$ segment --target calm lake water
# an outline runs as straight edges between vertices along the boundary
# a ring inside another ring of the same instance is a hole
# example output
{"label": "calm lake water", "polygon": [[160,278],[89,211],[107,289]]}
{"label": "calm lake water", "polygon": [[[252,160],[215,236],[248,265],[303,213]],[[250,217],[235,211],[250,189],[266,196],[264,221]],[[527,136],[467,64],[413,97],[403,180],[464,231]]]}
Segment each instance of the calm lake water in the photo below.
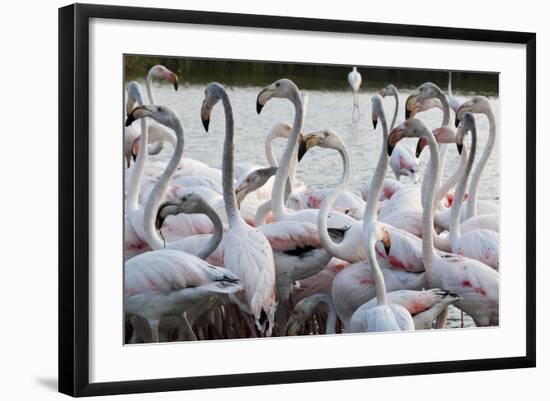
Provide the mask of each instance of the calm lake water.
{"label": "calm lake water", "polygon": [[[351,190],[357,189],[368,181],[373,174],[379,155],[382,139],[380,123],[375,133],[371,120],[371,98],[375,93],[371,91],[361,91],[359,96],[360,118],[358,122],[352,122],[352,91],[327,91],[305,90],[309,98],[303,133],[329,128],[337,132],[346,144],[351,157],[352,175]],[[200,117],[200,110],[204,94],[204,85],[182,85],[177,93],[171,86],[156,84],[154,89],[158,104],[167,104],[180,114],[185,130],[185,149],[184,156],[202,161],[213,167],[221,167],[222,151],[225,128],[225,118],[221,104],[216,106],[211,116],[209,134],[205,133]],[[259,116],[256,112],[256,97],[262,87],[227,87],[235,118],[236,162],[245,161],[267,166],[264,150],[264,139],[273,125],[282,122],[293,123],[294,107],[288,100],[272,99],[263,109]],[[298,178],[314,189],[332,187],[340,180],[342,172],[341,158],[336,152],[316,147],[310,150],[299,165]],[[482,176],[479,193],[481,199],[498,199],[500,179],[499,172],[499,142],[498,138],[499,110],[499,99],[491,96],[490,101],[497,120],[497,138],[496,145]],[[476,157],[477,161],[485,146],[489,130],[487,119],[481,115],[476,115],[478,135],[478,151]],[[432,129],[441,126],[442,112],[436,108],[416,115]],[[444,177],[452,175],[458,163],[458,153],[455,146],[450,145]],[[404,121],[404,105],[411,90],[400,92],[397,125]],[[395,107],[394,97],[386,97],[385,102],[386,117],[390,125]],[[449,322],[450,327],[458,327],[461,313],[455,308],[451,308]],[[421,156],[421,176],[427,164],[430,152],[426,149]],[[274,143],[275,154],[280,155],[286,143],[283,139]],[[461,103],[470,97],[465,94],[454,94]],[[414,150],[417,140],[403,139]],[[465,326],[473,326],[472,320],[465,316]],[[392,170],[388,168],[388,176],[393,176]],[[455,116],[451,111],[451,122]],[[141,82],[144,91],[146,85]]]}

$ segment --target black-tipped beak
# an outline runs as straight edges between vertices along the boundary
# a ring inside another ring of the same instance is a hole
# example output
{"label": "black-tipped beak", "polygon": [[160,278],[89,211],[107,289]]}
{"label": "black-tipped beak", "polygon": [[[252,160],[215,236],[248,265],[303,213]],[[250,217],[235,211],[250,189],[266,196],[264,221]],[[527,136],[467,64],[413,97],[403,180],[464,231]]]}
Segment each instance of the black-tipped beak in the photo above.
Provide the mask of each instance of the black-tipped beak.
{"label": "black-tipped beak", "polygon": [[307,152],[308,149],[305,141],[301,141],[299,145],[298,154],[297,153],[298,161],[299,163],[303,157]]}
{"label": "black-tipped beak", "polygon": [[405,109],[405,119],[409,119],[410,117],[411,112],[406,108]]}
{"label": "black-tipped beak", "polygon": [[386,255],[389,256],[391,248],[391,245],[384,244],[384,247]]}
{"label": "black-tipped beak", "polygon": [[393,152],[394,146],[389,144],[388,142],[387,147],[387,151],[389,156],[391,156]]}
{"label": "black-tipped beak", "polygon": [[203,119],[201,118],[203,126],[206,132],[208,132],[210,119]]}
{"label": "black-tipped beak", "polygon": [[462,142],[461,144],[457,144],[458,153],[461,154],[463,146]]}
{"label": "black-tipped beak", "polygon": [[125,126],[127,127],[131,125],[135,120],[133,113],[131,113],[127,115],[127,118],[125,122]]}
{"label": "black-tipped beak", "polygon": [[416,158],[419,158],[420,154],[422,153],[423,147],[421,144],[421,138],[420,138],[417,143],[416,151],[415,154]]}
{"label": "black-tipped beak", "polygon": [[137,155],[132,153],[132,158],[135,163],[137,156]]}
{"label": "black-tipped beak", "polygon": [[173,84],[175,91],[178,91],[178,81],[175,81]]}
{"label": "black-tipped beak", "polygon": [[378,121],[377,119],[373,119],[372,121],[374,129],[376,130],[377,125]]}
{"label": "black-tipped beak", "polygon": [[263,105],[257,100],[256,106],[257,114],[260,114],[263,107]]}
{"label": "black-tipped beak", "polygon": [[455,117],[455,127],[458,127],[460,123],[460,121],[456,115]]}

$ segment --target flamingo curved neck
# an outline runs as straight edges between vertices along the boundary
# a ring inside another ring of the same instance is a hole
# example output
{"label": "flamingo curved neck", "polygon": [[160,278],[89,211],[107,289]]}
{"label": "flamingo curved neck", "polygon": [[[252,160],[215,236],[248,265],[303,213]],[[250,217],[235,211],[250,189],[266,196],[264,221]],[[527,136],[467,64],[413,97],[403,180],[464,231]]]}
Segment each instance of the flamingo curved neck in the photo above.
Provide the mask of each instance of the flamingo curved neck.
{"label": "flamingo curved neck", "polygon": [[477,215],[478,190],[480,182],[481,176],[491,154],[496,140],[496,126],[494,114],[490,107],[484,114],[487,116],[489,123],[489,134],[485,148],[479,161],[473,173],[468,192],[467,215],[467,219]]}
{"label": "flamingo curved neck", "polygon": [[[435,201],[436,201],[436,207],[439,203],[454,186],[458,183],[460,179],[464,174],[468,158],[468,153],[465,147],[460,156],[459,164],[457,168],[453,174],[439,189],[436,196]],[[442,165],[441,158],[441,150],[440,153],[440,170]]]}
{"label": "flamingo curved neck", "polygon": [[423,178],[426,182],[422,189],[427,192],[423,198],[423,227],[422,250],[424,267],[427,272],[431,269],[435,255],[433,240],[433,225],[434,211],[435,187],[439,166],[439,151],[437,143],[432,133],[427,130],[424,134],[428,141],[430,152],[430,159],[427,171],[426,170],[427,177]]}
{"label": "flamingo curved neck", "polygon": [[474,129],[470,131],[472,136],[471,148],[466,167],[462,178],[456,187],[455,196],[451,209],[451,216],[449,233],[453,250],[454,252],[457,248],[457,243],[460,238],[461,233],[460,230],[460,224],[461,208],[466,188],[468,177],[472,169],[475,157],[477,142],[476,130]]}
{"label": "flamingo curved neck", "polygon": [[265,144],[265,152],[266,158],[268,162],[271,167],[278,167],[278,161],[277,161],[272,147],[272,143],[275,137],[275,135],[270,134],[266,137]]}
{"label": "flamingo curved neck", "polygon": [[289,217],[284,204],[284,190],[291,166],[292,158],[296,158],[296,156],[299,134],[302,130],[304,115],[302,99],[297,88],[294,88],[292,95],[289,99],[293,104],[295,108],[295,116],[291,131],[274,180],[272,195],[272,202],[271,204],[275,220],[278,221],[283,220]]}
{"label": "flamingo curved neck", "polygon": [[177,139],[173,155],[165,169],[155,185],[149,196],[145,206],[144,215],[144,221],[145,239],[151,248],[155,250],[163,249],[166,245],[155,229],[155,221],[158,208],[166,196],[169,183],[178,166],[183,154],[184,148],[184,133],[182,123],[178,116],[174,114],[173,128]]}
{"label": "flamingo curved neck", "polygon": [[202,208],[201,212],[205,214],[211,220],[214,227],[214,231],[212,235],[209,239],[199,251],[196,256],[204,260],[214,252],[222,241],[223,233],[223,224],[219,216],[212,207],[205,202]]}
{"label": "flamingo curved neck", "polygon": [[441,89],[437,88],[436,90],[437,94],[437,98],[441,101],[443,113],[443,117],[442,126],[446,127],[450,125],[450,107],[449,102],[446,96]]}
{"label": "flamingo curved neck", "polygon": [[[375,171],[368,193],[366,202],[367,202],[364,214],[363,222],[364,232],[366,233],[366,227],[377,220],[378,202],[379,197],[388,168],[388,161],[389,157],[386,150],[387,146],[388,134],[387,123],[383,113],[377,113],[381,122],[383,133],[383,137],[381,150]],[[394,120],[395,122],[395,117],[397,113],[395,113]]]}
{"label": "flamingo curved neck", "polygon": [[333,242],[328,233],[327,224],[328,226],[328,215],[334,203],[337,199],[346,189],[351,179],[350,171],[349,154],[345,148],[337,148],[338,151],[342,157],[344,169],[340,183],[326,196],[321,205],[317,218],[318,229],[321,243],[326,250],[335,257],[346,260],[348,256],[344,244],[345,240],[338,244]]}
{"label": "flamingo curved neck", "polygon": [[[139,195],[141,187],[142,177],[144,172],[147,159],[148,147],[143,144],[148,144],[148,125],[147,118],[141,118],[140,123],[141,130],[140,137],[141,145],[139,149],[137,157],[133,167],[131,175],[128,184],[128,193],[126,199],[126,207],[128,213],[134,213],[139,207]],[[138,106],[143,104],[143,97],[138,88],[135,95]]]}
{"label": "flamingo curved neck", "polygon": [[152,86],[152,68],[148,73],[146,77],[146,86],[148,97],[150,104],[155,105],[157,104],[156,101],[153,91]]}
{"label": "flamingo curved neck", "polygon": [[365,241],[365,245],[367,257],[371,268],[371,273],[374,281],[378,305],[387,305],[387,297],[386,292],[385,281],[383,275],[379,266],[377,258],[375,252],[375,247],[377,239],[376,236],[376,228],[375,224],[371,224],[365,229],[367,229]]}
{"label": "flamingo curved neck", "polygon": [[226,125],[225,130],[225,136],[223,152],[222,171],[222,185],[224,202],[229,224],[230,226],[242,219],[237,204],[234,187],[235,178],[234,167],[234,123],[232,107],[227,93],[223,87],[219,86],[217,95],[218,95],[224,108],[225,120]]}
{"label": "flamingo curved neck", "polygon": [[397,90],[396,89],[393,91],[393,95],[395,99],[395,109],[392,121],[390,127],[390,131],[394,129],[397,117],[399,106],[399,98]]}

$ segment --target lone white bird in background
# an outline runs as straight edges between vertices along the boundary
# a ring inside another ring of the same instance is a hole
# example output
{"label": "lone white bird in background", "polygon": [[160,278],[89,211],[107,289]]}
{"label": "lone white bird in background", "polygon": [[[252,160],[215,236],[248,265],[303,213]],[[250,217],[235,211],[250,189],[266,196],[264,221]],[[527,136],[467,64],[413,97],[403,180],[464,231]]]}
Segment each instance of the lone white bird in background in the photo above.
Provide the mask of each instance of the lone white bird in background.
{"label": "lone white bird in background", "polygon": [[[348,82],[352,89],[353,99],[354,103],[353,107],[352,118],[353,121],[359,121],[359,113],[358,94],[362,81],[361,74],[357,71],[357,67],[355,65],[352,71],[348,75]],[[355,113],[357,109],[357,114]]]}

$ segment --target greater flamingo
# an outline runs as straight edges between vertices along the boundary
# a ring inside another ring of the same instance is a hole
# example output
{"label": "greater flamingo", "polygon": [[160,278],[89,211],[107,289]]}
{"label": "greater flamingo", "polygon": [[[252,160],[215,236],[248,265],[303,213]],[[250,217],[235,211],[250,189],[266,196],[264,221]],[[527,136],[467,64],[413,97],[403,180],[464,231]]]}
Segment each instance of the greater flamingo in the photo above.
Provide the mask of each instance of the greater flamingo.
{"label": "greater flamingo", "polygon": [[272,249],[264,234],[257,229],[249,226],[243,219],[237,206],[234,188],[234,131],[233,110],[227,93],[221,84],[215,82],[207,85],[201,111],[201,117],[204,127],[208,131],[210,115],[214,106],[221,100],[225,113],[226,129],[223,153],[222,172],[223,193],[226,211],[229,223],[229,230],[225,235],[223,241],[225,267],[241,278],[241,283],[244,290],[243,296],[235,299],[241,308],[253,316],[257,327],[261,334],[270,336],[273,329],[275,310],[277,304],[275,298],[275,269]]}
{"label": "greater flamingo", "polygon": [[433,220],[435,192],[439,166],[439,151],[437,143],[430,130],[419,120],[415,118],[410,118],[393,130],[388,139],[388,153],[390,153],[397,142],[405,137],[423,138],[427,140],[430,151],[430,160],[425,179],[425,188],[426,192],[423,198],[423,222],[422,255],[428,283],[431,288],[441,288],[452,292],[463,298],[455,305],[460,309],[470,315],[478,326],[498,325],[499,319],[499,276],[496,271],[479,261],[452,254],[440,253],[435,252],[433,242]]}
{"label": "greater flamingo", "polygon": [[353,121],[358,121],[360,117],[359,112],[359,99],[358,92],[362,83],[362,78],[361,74],[357,71],[357,67],[355,65],[350,73],[348,73],[348,82],[352,90],[353,99],[354,105],[353,103],[353,108],[352,117]]}

